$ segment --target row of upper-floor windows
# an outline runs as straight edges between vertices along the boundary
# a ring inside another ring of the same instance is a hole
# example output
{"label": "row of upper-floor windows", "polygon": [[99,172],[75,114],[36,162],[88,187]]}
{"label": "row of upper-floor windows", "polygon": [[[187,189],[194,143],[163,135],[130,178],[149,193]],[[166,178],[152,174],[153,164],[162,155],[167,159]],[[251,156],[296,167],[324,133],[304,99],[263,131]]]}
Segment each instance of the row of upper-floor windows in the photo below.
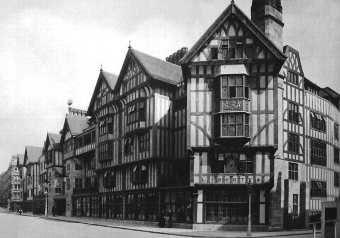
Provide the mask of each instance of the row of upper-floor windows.
{"label": "row of upper-floor windows", "polygon": [[[327,143],[321,140],[317,139],[311,139],[310,142],[310,163],[316,165],[322,166],[326,166],[327,164]],[[300,136],[297,134],[292,133],[288,133],[288,152],[293,153],[299,154],[301,152],[300,149],[301,145],[300,144]],[[334,146],[333,152],[334,164],[338,164],[339,166],[339,148],[335,147]]]}
{"label": "row of upper-floor windows", "polygon": [[[138,135],[139,146],[139,150],[140,152],[144,151],[149,150],[150,146],[150,132],[146,132]],[[134,138],[136,137],[132,135],[130,136],[125,138],[124,141],[124,154],[126,155],[131,154],[134,152],[135,146],[135,139],[138,137]]]}
{"label": "row of upper-floor windows", "polygon": [[[323,132],[327,132],[327,125],[325,117],[319,114],[314,112],[310,112],[310,128],[313,129]],[[303,122],[301,114],[299,110],[299,105],[295,103],[289,101],[288,106],[288,121],[299,124]],[[334,122],[334,138],[335,140],[339,140],[339,125]]]}

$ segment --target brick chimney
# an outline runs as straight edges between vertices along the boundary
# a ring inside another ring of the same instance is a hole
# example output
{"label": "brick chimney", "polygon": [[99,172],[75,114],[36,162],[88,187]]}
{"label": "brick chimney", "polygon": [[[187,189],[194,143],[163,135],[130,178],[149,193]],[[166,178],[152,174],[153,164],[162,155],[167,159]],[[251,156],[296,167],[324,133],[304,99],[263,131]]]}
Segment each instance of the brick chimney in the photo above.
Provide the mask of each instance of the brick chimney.
{"label": "brick chimney", "polygon": [[268,38],[282,51],[283,49],[283,28],[284,24],[282,21],[282,11],[281,0],[253,0],[251,10],[251,19]]}

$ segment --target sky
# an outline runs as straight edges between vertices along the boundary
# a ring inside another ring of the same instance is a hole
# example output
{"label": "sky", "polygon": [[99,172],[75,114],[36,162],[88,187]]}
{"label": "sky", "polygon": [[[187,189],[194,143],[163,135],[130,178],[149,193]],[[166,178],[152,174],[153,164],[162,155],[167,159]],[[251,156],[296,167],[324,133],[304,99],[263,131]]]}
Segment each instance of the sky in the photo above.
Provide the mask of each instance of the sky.
{"label": "sky", "polygon": [[[6,171],[12,154],[24,154],[26,145],[43,147],[47,132],[58,133],[62,129],[65,117],[68,110],[67,101],[73,99],[72,107],[87,110],[102,65],[103,70],[119,75],[130,41],[133,48],[162,59],[168,56],[184,46],[190,49],[199,38],[231,2],[227,0],[109,0],[94,1],[90,0],[14,0],[12,1],[0,1],[0,111],[0,173]],[[340,26],[340,0],[282,0],[284,29],[283,34],[284,45],[289,45],[299,51],[303,70],[306,77],[321,87],[332,87],[340,94]],[[252,0],[235,0],[236,5],[249,17]]]}

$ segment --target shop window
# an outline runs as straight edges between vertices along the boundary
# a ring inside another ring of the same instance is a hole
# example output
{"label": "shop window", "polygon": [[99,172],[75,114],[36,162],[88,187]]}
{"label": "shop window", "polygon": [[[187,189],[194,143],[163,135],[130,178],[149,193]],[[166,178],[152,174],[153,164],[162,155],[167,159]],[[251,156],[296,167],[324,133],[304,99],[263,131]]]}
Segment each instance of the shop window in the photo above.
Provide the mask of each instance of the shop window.
{"label": "shop window", "polygon": [[288,119],[290,122],[299,123],[300,118],[299,107],[297,104],[289,102],[288,115]]}
{"label": "shop window", "polygon": [[289,173],[289,179],[294,180],[296,180],[297,182],[298,178],[298,164],[296,163],[289,163],[288,171]]}
{"label": "shop window", "polygon": [[[249,214],[248,206],[248,194],[246,188],[240,189],[233,188],[232,190],[217,190],[207,191],[206,196],[206,204],[205,215],[207,223],[236,224],[248,224],[248,212]],[[256,204],[257,202],[255,195],[252,195],[252,200],[251,213],[254,218],[258,216],[258,212]],[[259,219],[253,220],[253,224],[257,224]]]}
{"label": "shop window", "polygon": [[134,183],[147,183],[148,175],[147,171],[147,167],[144,165],[140,164],[135,166],[134,166],[132,171],[131,178],[131,182]]}
{"label": "shop window", "polygon": [[326,166],[327,157],[326,154],[326,143],[319,140],[313,140],[312,138],[311,143],[311,164],[323,166]]}
{"label": "shop window", "polygon": [[294,134],[292,133],[288,133],[288,151],[290,152],[297,153],[298,155],[299,151],[300,144],[299,141],[299,135]]}
{"label": "shop window", "polygon": [[314,129],[324,132],[326,132],[326,121],[324,117],[316,113],[312,112],[310,114],[310,120],[311,128]]}
{"label": "shop window", "polygon": [[316,181],[311,181],[311,185],[310,196],[313,197],[325,197],[327,196],[326,189],[326,182]]}
{"label": "shop window", "polygon": [[140,151],[144,151],[149,150],[150,140],[150,133],[148,132],[145,133],[140,135],[139,138],[140,142],[139,147],[140,145]]}
{"label": "shop window", "polygon": [[289,70],[288,75],[287,81],[293,84],[298,85],[298,76],[297,74],[290,71]]}
{"label": "shop window", "polygon": [[334,164],[338,164],[339,166],[339,149],[338,148],[334,148]]}
{"label": "shop window", "polygon": [[103,186],[106,187],[115,187],[116,183],[116,175],[115,171],[109,170],[107,171],[105,171],[103,177]]}
{"label": "shop window", "polygon": [[124,139],[124,151],[125,155],[131,154],[133,153],[134,143],[133,136],[131,136]]}
{"label": "shop window", "polygon": [[75,178],[75,189],[82,189],[82,178]]}
{"label": "shop window", "polygon": [[335,140],[339,140],[339,125],[335,124],[334,125],[334,138]]}

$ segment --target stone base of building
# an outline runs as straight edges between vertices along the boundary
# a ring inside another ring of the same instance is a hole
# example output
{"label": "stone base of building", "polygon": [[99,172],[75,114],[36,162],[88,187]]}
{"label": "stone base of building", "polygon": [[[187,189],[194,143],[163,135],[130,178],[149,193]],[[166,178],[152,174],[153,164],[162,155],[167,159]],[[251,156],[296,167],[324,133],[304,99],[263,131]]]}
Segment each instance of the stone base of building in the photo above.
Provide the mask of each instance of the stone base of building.
{"label": "stone base of building", "polygon": [[[193,230],[199,230],[218,231],[247,231],[247,225],[233,225],[215,224],[193,224]],[[266,231],[270,230],[268,225],[252,225],[251,228],[252,231]]]}

